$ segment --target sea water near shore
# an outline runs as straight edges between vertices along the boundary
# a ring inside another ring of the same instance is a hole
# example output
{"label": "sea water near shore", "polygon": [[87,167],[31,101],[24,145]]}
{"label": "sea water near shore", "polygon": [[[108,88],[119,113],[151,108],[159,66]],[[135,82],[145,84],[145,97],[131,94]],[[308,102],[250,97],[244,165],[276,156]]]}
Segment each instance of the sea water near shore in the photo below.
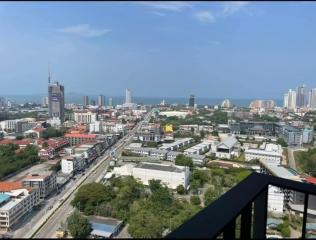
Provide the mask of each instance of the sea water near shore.
{"label": "sea water near shore", "polygon": [[[188,104],[188,97],[137,97],[133,97],[133,102],[140,104],[159,104],[164,99],[166,104]],[[0,95],[0,97],[4,97],[5,99],[12,100],[19,104],[29,102],[42,103],[42,98],[46,95],[42,94],[35,94],[31,95]],[[199,105],[220,105],[224,98],[200,98],[196,95],[195,102]],[[79,104],[82,103],[82,95],[78,94],[69,94],[65,93],[65,103],[75,103]],[[250,103],[253,99],[236,99],[232,98],[228,100],[230,100],[234,105],[242,107],[248,107]],[[110,97],[112,97],[112,101],[114,105],[122,104],[124,100],[124,96],[105,96],[106,104],[108,103]],[[98,95],[89,95],[89,100],[95,100],[97,104]],[[278,99],[273,99],[279,107],[282,105],[282,100]]]}

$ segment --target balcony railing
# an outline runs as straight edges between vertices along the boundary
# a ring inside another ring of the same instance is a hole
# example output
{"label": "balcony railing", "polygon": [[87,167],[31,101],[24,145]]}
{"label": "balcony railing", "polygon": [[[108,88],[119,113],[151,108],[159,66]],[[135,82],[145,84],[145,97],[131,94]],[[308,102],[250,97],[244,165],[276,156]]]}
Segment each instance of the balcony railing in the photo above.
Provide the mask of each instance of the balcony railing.
{"label": "balcony railing", "polygon": [[[307,215],[307,210],[309,195],[316,195],[316,188],[314,185],[276,177],[264,174],[252,173],[248,177],[224,194],[218,199],[166,236],[166,238],[204,238],[213,239],[221,236],[225,239],[232,239],[236,238],[245,239],[253,238],[258,239],[266,238],[267,216],[268,187],[271,185],[285,189],[301,192],[305,194],[304,205],[303,220],[301,232],[303,240],[305,238]],[[241,216],[240,221],[240,236],[236,236],[236,220],[239,215]]]}

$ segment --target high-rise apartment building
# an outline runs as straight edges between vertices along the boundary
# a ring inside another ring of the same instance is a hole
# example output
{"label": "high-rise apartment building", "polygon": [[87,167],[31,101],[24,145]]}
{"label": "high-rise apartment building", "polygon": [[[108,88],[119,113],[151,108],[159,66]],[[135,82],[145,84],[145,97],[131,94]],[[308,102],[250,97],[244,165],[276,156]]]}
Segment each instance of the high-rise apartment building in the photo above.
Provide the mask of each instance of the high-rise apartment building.
{"label": "high-rise apartment building", "polygon": [[284,95],[283,102],[283,106],[284,108],[288,108],[288,97],[289,97],[288,93],[285,93]]}
{"label": "high-rise apartment building", "polygon": [[130,90],[126,88],[125,95],[125,103],[128,104],[132,103],[132,98],[131,91]]}
{"label": "high-rise apartment building", "polygon": [[108,104],[111,108],[113,105],[113,100],[110,96]]}
{"label": "high-rise apartment building", "polygon": [[296,94],[296,106],[299,107],[305,107],[307,103],[307,95],[306,86],[304,85],[297,87]]}
{"label": "high-rise apartment building", "polygon": [[89,97],[87,96],[83,96],[83,106],[88,106],[89,104]]}
{"label": "high-rise apartment building", "polygon": [[46,96],[42,98],[42,107],[47,107],[49,103],[49,100],[48,96]]}
{"label": "high-rise apartment building", "polygon": [[105,96],[100,94],[98,97],[98,106],[105,106]]}
{"label": "high-rise apartment building", "polygon": [[261,108],[270,110],[274,108],[276,106],[274,100],[255,100],[250,103],[249,108],[254,109],[261,109]]}
{"label": "high-rise apartment building", "polygon": [[312,88],[314,89],[311,89],[309,96],[309,108],[313,109],[314,111],[316,108],[316,88]]}
{"label": "high-rise apartment building", "polygon": [[192,93],[189,97],[189,105],[188,103],[189,107],[194,107],[195,101],[195,97]]}
{"label": "high-rise apartment building", "polygon": [[64,102],[64,86],[60,84],[58,83],[60,82],[51,83],[51,76],[49,72],[48,83],[48,99],[49,113],[49,117],[55,119],[59,119],[62,124],[64,120],[64,111],[65,113],[64,107],[65,109]]}
{"label": "high-rise apartment building", "polygon": [[282,105],[286,108],[293,110],[296,108],[296,104],[297,96],[296,91],[294,91],[291,89],[289,89],[288,93],[284,94],[284,105]]}

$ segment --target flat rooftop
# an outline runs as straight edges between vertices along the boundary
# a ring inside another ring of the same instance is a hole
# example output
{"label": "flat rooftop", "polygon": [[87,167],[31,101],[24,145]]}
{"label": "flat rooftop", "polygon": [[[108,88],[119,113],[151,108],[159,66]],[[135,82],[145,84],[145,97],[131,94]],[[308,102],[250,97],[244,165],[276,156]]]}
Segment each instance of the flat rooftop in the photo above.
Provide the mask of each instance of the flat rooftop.
{"label": "flat rooftop", "polygon": [[276,165],[270,164],[265,160],[260,159],[259,161],[272,175],[283,178],[300,181],[299,175],[293,169],[280,165]]}
{"label": "flat rooftop", "polygon": [[147,163],[143,162],[135,166],[135,168],[139,168],[153,170],[169,172],[175,172],[179,173],[184,171],[181,168],[170,165],[156,164],[151,163]]}

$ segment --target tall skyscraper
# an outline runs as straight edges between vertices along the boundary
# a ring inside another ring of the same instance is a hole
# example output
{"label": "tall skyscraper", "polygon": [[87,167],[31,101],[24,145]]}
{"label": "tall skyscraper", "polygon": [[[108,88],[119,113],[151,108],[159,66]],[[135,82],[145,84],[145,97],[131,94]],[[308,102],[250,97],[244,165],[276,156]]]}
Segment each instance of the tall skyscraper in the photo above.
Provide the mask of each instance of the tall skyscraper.
{"label": "tall skyscraper", "polygon": [[305,107],[307,103],[307,95],[306,86],[304,85],[297,87],[296,92],[296,106],[299,107]]}
{"label": "tall skyscraper", "polygon": [[89,104],[89,97],[87,96],[83,96],[83,106],[88,106]]}
{"label": "tall skyscraper", "polygon": [[108,105],[111,107],[113,106],[113,100],[111,96],[109,99]]}
{"label": "tall skyscraper", "polygon": [[128,104],[132,103],[132,98],[131,91],[130,90],[126,88],[125,95],[125,103]]}
{"label": "tall skyscraper", "polygon": [[91,99],[91,105],[94,106],[96,105],[96,101],[93,99]]}
{"label": "tall skyscraper", "polygon": [[309,99],[309,108],[314,109],[312,110],[316,110],[316,88],[312,88],[314,89],[311,89]]}
{"label": "tall skyscraper", "polygon": [[48,85],[48,99],[49,113],[49,117],[52,118],[58,118],[62,124],[64,121],[64,114],[65,110],[63,109],[65,108],[64,104],[64,86],[60,84],[59,83],[59,82],[52,83],[51,80],[51,75],[49,70]]}
{"label": "tall skyscraper", "polygon": [[289,106],[288,105],[289,99],[288,101],[289,94],[287,93],[284,94],[283,102],[283,106],[284,108],[288,108]]}
{"label": "tall skyscraper", "polygon": [[47,107],[49,104],[49,100],[48,96],[46,96],[42,98],[42,107]]}
{"label": "tall skyscraper", "polygon": [[98,96],[98,106],[104,106],[105,104],[105,96],[101,94]]}
{"label": "tall skyscraper", "polygon": [[289,89],[288,93],[284,94],[284,105],[282,105],[286,108],[293,110],[296,108],[296,104],[297,96],[296,91],[294,91],[291,89]]}
{"label": "tall skyscraper", "polygon": [[195,101],[195,97],[192,93],[189,97],[189,107],[194,107]]}
{"label": "tall skyscraper", "polygon": [[296,91],[293,91],[291,88],[288,93],[288,102],[289,100],[288,104],[288,108],[291,109],[295,109],[296,107]]}

